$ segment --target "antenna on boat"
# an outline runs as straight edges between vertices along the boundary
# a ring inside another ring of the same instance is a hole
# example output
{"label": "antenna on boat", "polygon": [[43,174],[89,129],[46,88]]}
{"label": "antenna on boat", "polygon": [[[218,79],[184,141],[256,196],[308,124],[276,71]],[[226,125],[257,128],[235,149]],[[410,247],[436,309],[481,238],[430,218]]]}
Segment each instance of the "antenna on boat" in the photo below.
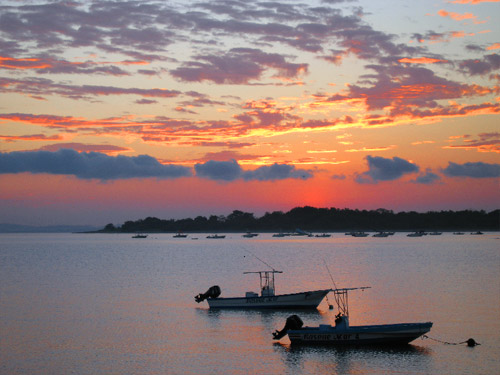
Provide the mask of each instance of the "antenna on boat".
{"label": "antenna on boat", "polygon": [[[323,261],[327,270],[333,285],[336,291],[338,289],[333,278],[325,259],[323,259]],[[339,302],[337,293],[334,293],[335,302],[337,303],[337,306],[339,306]],[[328,296],[326,296],[329,306],[330,310],[334,309],[333,308],[333,305],[330,304],[328,300]]]}
{"label": "antenna on boat", "polygon": [[258,260],[264,264],[265,265],[272,269],[274,271],[276,271],[276,269],[260,258],[249,250],[243,248],[243,250],[247,252],[253,256]]}

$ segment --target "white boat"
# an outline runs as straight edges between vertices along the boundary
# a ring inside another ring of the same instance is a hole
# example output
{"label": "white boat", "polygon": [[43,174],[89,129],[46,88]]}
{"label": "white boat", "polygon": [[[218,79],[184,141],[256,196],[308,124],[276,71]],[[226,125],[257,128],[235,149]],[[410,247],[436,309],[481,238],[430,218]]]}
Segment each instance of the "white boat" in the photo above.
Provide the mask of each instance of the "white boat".
{"label": "white boat", "polygon": [[368,235],[367,233],[358,231],[359,232],[350,232],[350,235],[354,237],[367,237]]}
{"label": "white boat", "polygon": [[407,234],[407,237],[421,237],[425,235],[428,235],[423,231],[419,231],[415,232]]}
{"label": "white boat", "polygon": [[205,294],[198,294],[195,298],[196,302],[200,303],[206,299],[210,308],[222,308],[265,309],[315,309],[323,299],[332,289],[327,289],[301,292],[297,293],[283,294],[279,295],[275,294],[275,281],[274,274],[283,272],[281,271],[271,270],[273,271],[266,271],[244,272],[244,274],[259,274],[260,280],[260,295],[255,292],[246,292],[245,297],[238,297],[220,298],[220,286],[212,286]]}
{"label": "white boat", "polygon": [[178,232],[176,232],[178,233],[174,235],[173,238],[186,238],[187,236],[188,235],[180,231]]}
{"label": "white boat", "polygon": [[210,239],[223,239],[227,236],[223,235],[213,234],[215,235],[209,235],[205,238]]}
{"label": "white boat", "polygon": [[376,233],[371,237],[387,237],[391,234],[387,232],[378,232]]}
{"label": "white boat", "polygon": [[355,326],[349,326],[348,307],[348,291],[358,289],[366,289],[368,287],[354,288],[332,289],[340,312],[336,315],[335,326],[322,324],[317,327],[302,327],[304,322],[296,315],[289,316],[284,327],[281,331],[273,332],[273,339],[278,340],[288,334],[290,340],[292,345],[303,344],[311,345],[315,344],[328,345],[405,345],[430,331],[433,324],[432,322],[419,323],[410,323],[375,325]]}
{"label": "white boat", "polygon": [[242,237],[247,238],[252,238],[258,236],[258,234],[256,233],[248,232],[244,234],[243,233]]}

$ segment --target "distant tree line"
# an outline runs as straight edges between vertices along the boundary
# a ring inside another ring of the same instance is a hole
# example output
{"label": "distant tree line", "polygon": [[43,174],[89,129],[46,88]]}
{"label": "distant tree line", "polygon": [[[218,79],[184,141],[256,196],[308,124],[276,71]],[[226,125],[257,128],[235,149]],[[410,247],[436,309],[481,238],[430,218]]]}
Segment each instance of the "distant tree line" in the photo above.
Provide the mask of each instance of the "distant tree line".
{"label": "distant tree line", "polygon": [[318,208],[307,206],[294,208],[287,212],[276,211],[266,213],[258,219],[251,213],[235,210],[227,216],[220,216],[212,215],[208,217],[200,216],[193,218],[164,220],[152,217],[135,221],[127,221],[119,227],[109,223],[99,232],[122,232],[126,233],[149,232],[235,232],[258,231],[265,232],[292,231],[298,228],[307,231],[401,231],[434,230],[448,231],[463,230],[500,230],[500,210],[495,210],[490,212],[469,210],[457,211],[445,211],[420,213],[412,211],[395,213],[391,210],[382,209],[370,210],[360,210],[329,208]]}

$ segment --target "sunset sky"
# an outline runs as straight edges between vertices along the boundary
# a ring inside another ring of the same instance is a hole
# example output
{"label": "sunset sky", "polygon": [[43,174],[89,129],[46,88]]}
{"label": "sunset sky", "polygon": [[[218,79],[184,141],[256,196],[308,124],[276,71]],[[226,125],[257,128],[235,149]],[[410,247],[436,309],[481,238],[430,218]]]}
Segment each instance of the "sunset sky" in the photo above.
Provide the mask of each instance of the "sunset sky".
{"label": "sunset sky", "polygon": [[478,209],[490,211],[500,206],[500,0],[421,0],[193,1],[12,1],[0,1],[0,223],[39,225],[120,223],[152,216],[164,219],[229,214],[236,209],[262,216],[265,212],[284,211],[300,206],[416,211]]}

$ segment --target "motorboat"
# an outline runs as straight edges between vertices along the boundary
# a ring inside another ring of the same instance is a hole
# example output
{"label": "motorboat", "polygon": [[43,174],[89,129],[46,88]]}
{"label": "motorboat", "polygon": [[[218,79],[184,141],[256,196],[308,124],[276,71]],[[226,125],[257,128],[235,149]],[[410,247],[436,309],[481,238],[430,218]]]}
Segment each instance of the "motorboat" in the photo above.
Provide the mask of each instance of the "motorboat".
{"label": "motorboat", "polygon": [[371,236],[374,237],[378,237],[380,238],[387,237],[391,234],[388,232],[378,232]]}
{"label": "motorboat", "polygon": [[246,232],[248,233],[243,234],[242,237],[247,238],[252,238],[258,236],[258,233]]}
{"label": "motorboat", "polygon": [[350,235],[354,237],[367,237],[368,235],[367,233],[359,231],[355,232],[349,232],[349,236]]}
{"label": "motorboat", "polygon": [[227,236],[223,235],[213,234],[215,235],[209,235],[205,238],[210,239],[223,239]]}
{"label": "motorboat", "polygon": [[428,234],[423,231],[418,231],[416,232],[415,232],[407,234],[407,237],[421,237]]}
{"label": "motorboat", "polygon": [[180,231],[176,233],[173,237],[174,238],[186,238],[187,236],[188,235]]}
{"label": "motorboat", "polygon": [[132,237],[132,238],[139,239],[147,238],[149,236],[145,234],[137,234],[133,236]]}
{"label": "motorboat", "polygon": [[320,238],[327,238],[331,237],[331,234],[323,233],[321,234],[316,234],[315,237]]}
{"label": "motorboat", "polygon": [[245,297],[219,297],[221,293],[220,287],[216,285],[208,289],[206,293],[199,294],[194,298],[198,304],[206,299],[210,308],[228,308],[259,309],[316,309],[323,299],[332,289],[325,289],[286,294],[275,294],[275,274],[282,273],[281,271],[274,270],[262,271],[244,272],[244,274],[258,274],[260,279],[260,294],[253,292],[246,292]]}
{"label": "motorboat", "polygon": [[338,346],[345,345],[405,345],[430,331],[433,324],[432,322],[417,323],[407,323],[375,325],[353,326],[349,326],[348,297],[348,292],[357,289],[363,290],[370,287],[362,287],[358,288],[352,288],[332,289],[339,311],[336,317],[334,326],[325,324],[321,324],[316,327],[303,326],[302,320],[296,315],[289,316],[284,327],[281,331],[276,330],[273,334],[274,340],[279,340],[287,334],[292,345],[302,344],[311,345],[317,344],[326,345],[334,345]]}

